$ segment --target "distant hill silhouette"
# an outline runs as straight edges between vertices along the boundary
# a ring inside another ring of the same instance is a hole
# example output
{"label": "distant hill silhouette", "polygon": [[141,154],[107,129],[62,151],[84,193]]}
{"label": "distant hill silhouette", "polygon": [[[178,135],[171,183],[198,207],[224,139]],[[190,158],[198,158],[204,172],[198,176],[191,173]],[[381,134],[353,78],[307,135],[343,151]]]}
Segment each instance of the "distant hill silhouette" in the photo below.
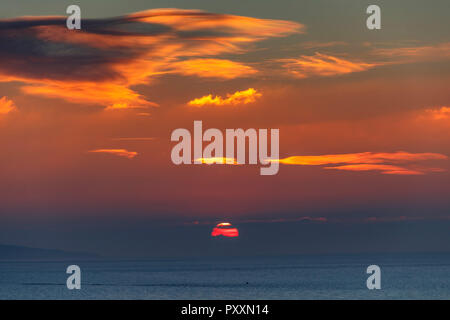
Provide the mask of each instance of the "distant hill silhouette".
{"label": "distant hill silhouette", "polygon": [[48,249],[34,248],[21,246],[9,245],[0,245],[0,261],[15,260],[59,260],[80,259],[84,260],[91,259],[97,259],[100,257],[98,255],[94,254],[79,252],[73,252],[58,250]]}

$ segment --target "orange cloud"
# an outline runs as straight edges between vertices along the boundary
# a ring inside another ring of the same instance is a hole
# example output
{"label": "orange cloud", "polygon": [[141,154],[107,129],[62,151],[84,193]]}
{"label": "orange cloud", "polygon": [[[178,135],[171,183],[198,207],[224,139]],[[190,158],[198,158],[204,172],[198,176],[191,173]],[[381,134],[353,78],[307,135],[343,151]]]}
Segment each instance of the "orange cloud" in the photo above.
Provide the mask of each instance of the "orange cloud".
{"label": "orange cloud", "polygon": [[210,93],[210,95],[201,97],[188,102],[189,106],[197,107],[201,107],[207,105],[214,105],[218,106],[231,105],[245,104],[252,103],[263,95],[253,88],[248,89],[243,91],[238,91],[232,94],[227,94],[227,98],[222,98],[221,96],[217,96],[213,97]]}
{"label": "orange cloud", "polygon": [[315,53],[315,56],[308,56],[304,55],[294,59],[281,59],[279,61],[284,63],[283,67],[287,69],[293,76],[300,78],[305,78],[313,76],[333,76],[357,72],[365,71],[374,67],[378,64],[374,63],[368,63],[357,61],[352,61],[332,56],[319,53]]}
{"label": "orange cloud", "polygon": [[212,157],[208,158],[199,158],[195,159],[195,161],[199,161],[204,164],[224,164],[239,165],[237,162],[237,160],[233,158],[219,157]]}
{"label": "orange cloud", "polygon": [[[287,21],[266,19],[262,19],[224,14],[219,14],[209,13],[198,10],[160,9],[155,9],[128,15],[134,20],[149,23],[163,24],[169,26],[185,33],[186,35],[199,40],[215,37],[221,40],[228,40],[231,38],[233,42],[251,42],[257,39],[264,39],[270,37],[279,37],[294,32],[303,32],[305,28],[299,23]],[[206,32],[194,33],[193,31],[205,30],[209,31],[213,28],[220,30],[226,30],[226,34],[221,32],[216,35]]]}
{"label": "orange cloud", "polygon": [[428,116],[432,118],[434,120],[441,120],[450,119],[450,107],[443,106],[443,107],[436,109],[426,109],[425,112],[426,116]]}
{"label": "orange cloud", "polygon": [[444,160],[448,158],[447,156],[435,153],[411,153],[401,151],[393,153],[379,153],[367,152],[359,153],[339,154],[312,156],[294,156],[277,160],[270,160],[273,161],[277,161],[284,164],[303,165],[324,165],[328,164],[351,163],[382,163],[387,161],[394,162],[402,162],[428,160]]}
{"label": "orange cloud", "polygon": [[100,105],[107,106],[106,110],[120,110],[134,108],[144,108],[158,105],[147,100],[137,93],[123,85],[111,83],[80,82],[72,81],[65,82],[55,81],[42,81],[41,83],[25,86],[21,88],[24,93],[35,95],[40,95],[50,97],[60,98],[73,103],[79,103]]}
{"label": "orange cloud", "polygon": [[413,162],[429,160],[448,160],[447,156],[436,153],[410,153],[401,151],[393,153],[374,153],[370,152],[358,153],[309,156],[294,156],[281,159],[268,161],[276,161],[283,164],[294,165],[310,165],[314,166],[336,164],[342,164],[339,166],[332,166],[324,167],[324,169],[331,169],[351,171],[379,171],[384,174],[415,175],[424,174],[428,172],[441,172],[445,169],[435,168],[409,168],[404,166],[392,165],[395,164],[405,164]]}
{"label": "orange cloud", "polygon": [[131,159],[137,156],[139,154],[136,152],[129,151],[125,149],[97,149],[95,150],[91,150],[88,152],[95,153],[105,153],[115,155],[126,158]]}
{"label": "orange cloud", "polygon": [[143,97],[131,88],[141,84],[149,85],[154,78],[164,74],[174,73],[191,76],[229,79],[254,74],[256,70],[241,63],[223,59],[214,59],[210,57],[222,54],[234,54],[247,52],[250,48],[249,44],[271,37],[280,37],[303,31],[303,25],[294,22],[209,13],[198,10],[166,9],[155,9],[131,14],[126,16],[108,19],[84,19],[83,24],[87,27],[81,32],[72,32],[65,27],[66,17],[32,17],[2,20],[2,31],[0,35],[0,42],[5,43],[13,41],[14,46],[3,46],[0,50],[0,82],[20,81],[26,85],[21,89],[26,93],[30,94],[63,99],[70,102],[100,105],[112,110],[134,108],[144,108],[156,105]]}
{"label": "orange cloud", "polygon": [[251,67],[235,62],[229,60],[215,59],[192,59],[179,62],[173,64],[176,73],[192,76],[196,76],[204,78],[210,78],[231,79],[248,76],[257,72],[258,71]]}
{"label": "orange cloud", "polygon": [[16,108],[14,102],[11,100],[7,99],[7,97],[4,97],[0,98],[0,115],[4,115],[9,113],[12,111],[16,110]]}

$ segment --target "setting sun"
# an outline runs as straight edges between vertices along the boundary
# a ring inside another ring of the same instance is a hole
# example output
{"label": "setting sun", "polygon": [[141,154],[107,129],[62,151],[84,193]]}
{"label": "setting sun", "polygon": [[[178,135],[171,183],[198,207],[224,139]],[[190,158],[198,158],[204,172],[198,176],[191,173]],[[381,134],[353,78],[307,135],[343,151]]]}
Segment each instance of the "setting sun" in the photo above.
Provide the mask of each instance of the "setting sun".
{"label": "setting sun", "polygon": [[211,236],[215,237],[219,236],[230,237],[238,237],[239,233],[238,229],[232,226],[231,223],[225,222],[216,225],[213,229]]}

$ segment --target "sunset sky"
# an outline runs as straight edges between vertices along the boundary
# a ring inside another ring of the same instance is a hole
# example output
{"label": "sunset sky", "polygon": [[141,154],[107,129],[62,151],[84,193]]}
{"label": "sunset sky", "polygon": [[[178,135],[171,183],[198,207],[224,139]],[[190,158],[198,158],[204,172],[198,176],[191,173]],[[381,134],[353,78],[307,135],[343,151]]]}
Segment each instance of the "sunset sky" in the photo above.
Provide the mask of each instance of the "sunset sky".
{"label": "sunset sky", "polygon": [[[230,221],[238,229],[248,251],[270,247],[269,253],[363,251],[365,243],[373,250],[384,250],[396,242],[399,250],[450,250],[450,41],[448,1],[345,1],[247,1],[117,1],[3,0],[0,4],[0,226],[0,243],[7,243],[114,254],[159,255],[165,252],[196,254],[194,247],[208,242],[212,228],[220,221]],[[194,120],[202,120],[204,128],[280,129],[280,167],[277,176],[260,176],[259,165],[173,165],[170,155],[175,142],[170,141],[171,132],[179,127],[192,131]],[[67,30],[65,8],[71,4],[81,6],[82,30]],[[382,14],[382,30],[366,29],[367,5],[379,4]],[[328,244],[341,239],[341,246]],[[263,240],[268,233],[272,243]]]}

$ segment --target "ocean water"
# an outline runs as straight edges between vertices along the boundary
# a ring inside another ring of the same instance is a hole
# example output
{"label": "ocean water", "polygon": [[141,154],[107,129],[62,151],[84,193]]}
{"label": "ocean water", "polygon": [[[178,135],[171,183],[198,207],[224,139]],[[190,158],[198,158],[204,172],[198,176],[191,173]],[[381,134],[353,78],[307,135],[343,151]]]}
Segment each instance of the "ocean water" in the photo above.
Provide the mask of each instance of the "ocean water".
{"label": "ocean water", "polygon": [[[450,254],[391,254],[389,255],[347,255],[238,258],[212,258],[173,260],[54,262],[0,262],[0,299],[251,299],[450,299]],[[66,286],[67,275],[65,271],[69,264],[78,264],[81,269],[81,290],[68,290]],[[366,267],[375,264],[381,267],[381,290],[368,290],[366,286]]]}

